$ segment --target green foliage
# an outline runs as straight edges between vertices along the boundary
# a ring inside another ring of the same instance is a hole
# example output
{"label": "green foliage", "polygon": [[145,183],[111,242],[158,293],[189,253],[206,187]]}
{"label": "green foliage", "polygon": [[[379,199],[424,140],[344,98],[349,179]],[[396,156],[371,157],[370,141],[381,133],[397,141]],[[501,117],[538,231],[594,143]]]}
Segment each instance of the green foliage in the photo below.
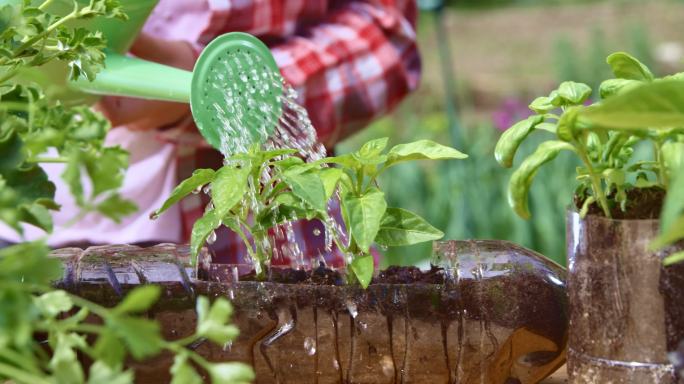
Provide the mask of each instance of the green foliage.
{"label": "green foliage", "polygon": [[[70,68],[70,77],[93,79],[103,64],[105,43],[100,34],[64,27],[67,22],[103,16],[126,19],[117,0],[91,0],[86,6],[75,2],[72,12],[61,17],[43,12],[51,0],[47,0],[38,7],[33,7],[26,1],[0,7],[0,162],[0,219],[20,233],[22,223],[32,224],[50,233],[53,225],[49,210],[58,210],[59,206],[54,200],[55,188],[40,165],[44,163],[63,163],[67,165],[62,176],[83,212],[96,211],[115,220],[134,211],[136,207],[116,192],[123,182],[123,174],[128,162],[128,154],[116,147],[104,147],[104,139],[109,126],[106,119],[85,106],[65,107],[47,98],[39,87],[17,83],[14,76],[23,68],[39,66],[54,60],[65,61]],[[158,324],[145,315],[160,296],[160,286],[142,286],[130,292],[117,307],[109,309],[49,286],[63,276],[61,260],[49,256],[48,246],[41,242],[26,242],[0,250],[0,382],[35,384],[62,383],[117,384],[132,383],[135,375],[123,365],[128,358],[141,359],[167,352],[176,356],[171,373],[175,383],[201,382],[196,366],[209,373],[214,383],[250,382],[254,377],[250,367],[238,363],[216,364],[208,362],[188,346],[203,338],[225,343],[237,336],[237,330],[229,324],[230,308],[225,299],[218,299],[211,306],[206,298],[200,298],[201,312],[209,314],[209,319],[201,318],[195,333],[181,340],[169,341],[163,339]],[[85,177],[90,181],[89,187],[81,184]],[[92,361],[89,366],[82,365],[82,361]]]}
{"label": "green foliage", "polygon": [[[155,215],[160,213],[189,193],[206,185],[210,187],[212,201],[204,216],[194,224],[190,246],[195,257],[214,230],[224,224],[241,237],[255,266],[257,274],[263,276],[273,254],[274,245],[268,230],[282,231],[281,225],[300,219],[318,219],[325,223],[333,242],[351,258],[349,277],[365,287],[370,283],[374,268],[370,248],[374,242],[384,246],[408,245],[441,238],[443,234],[416,214],[399,208],[388,208],[384,193],[377,187],[377,177],[396,165],[415,160],[463,159],[465,155],[456,150],[428,140],[398,145],[386,151],[387,138],[368,141],[358,151],[309,163],[295,156],[295,150],[263,151],[256,145],[246,153],[227,158],[223,167],[217,171],[199,170],[177,187]],[[332,220],[327,209],[329,201],[338,192],[347,238],[343,239],[332,227]],[[338,168],[331,168],[328,164],[335,164]]]}
{"label": "green foliage", "polygon": [[[96,211],[117,221],[136,209],[131,202],[123,200],[116,192],[123,182],[123,175],[128,162],[128,154],[118,147],[104,147],[104,139],[110,125],[104,117],[85,106],[66,107],[46,97],[39,87],[20,84],[14,78],[20,70],[45,64],[55,60],[64,62],[70,67],[70,78],[76,79],[82,76],[92,80],[103,65],[105,42],[100,33],[65,27],[67,22],[97,17],[111,17],[125,19],[118,2],[110,0],[92,0],[89,4],[81,6],[76,4],[69,14],[61,16],[53,15],[43,11],[48,2],[36,7],[30,6],[28,2],[0,7],[0,99],[0,145],[3,155],[0,165],[0,219],[18,232],[22,232],[21,223],[29,223],[50,233],[53,225],[49,210],[60,209],[54,199],[54,186],[41,167],[41,163],[66,163],[66,168],[62,176],[83,212]],[[87,188],[82,184],[85,178],[91,182]]]}
{"label": "green foliage", "polygon": [[[228,324],[232,311],[229,303],[223,298],[216,299],[212,305],[207,298],[200,297],[197,304],[198,322],[195,334],[176,341],[167,341],[162,338],[158,324],[146,318],[146,313],[159,298],[161,288],[157,286],[144,286],[134,289],[114,308],[108,309],[61,290],[50,289],[50,283],[63,275],[60,260],[48,256],[48,248],[42,243],[25,243],[0,250],[0,379],[21,383],[101,383],[112,381],[116,383],[133,383],[133,373],[125,369],[124,362],[128,355],[139,360],[167,351],[177,356],[172,373],[176,382],[186,382],[186,378],[198,376],[191,362],[211,373],[213,383],[248,382],[254,378],[250,368],[239,363],[221,364],[210,363],[188,347],[202,337],[222,345],[235,339],[238,332],[234,326]],[[78,354],[89,357],[94,362],[87,371],[78,358]],[[45,354],[40,334],[44,336],[53,353]],[[91,335],[96,340],[91,345],[84,336]],[[93,316],[101,319],[101,322],[91,321]]]}
{"label": "green foliage", "polygon": [[[570,82],[563,83],[545,99],[536,99],[530,107],[544,121],[526,120],[511,127],[501,138],[497,145],[496,158],[504,166],[509,167],[519,145],[536,127],[551,124],[543,130],[556,136],[557,140],[543,142],[535,153],[528,157],[514,173],[509,184],[509,203],[522,218],[530,217],[527,207],[530,186],[539,167],[555,158],[559,150],[568,150],[574,152],[582,163],[577,169],[578,186],[576,193],[583,202],[580,212],[586,214],[589,204],[597,203],[606,217],[611,217],[611,210],[617,207],[625,209],[628,189],[655,186],[668,189],[670,175],[673,171],[671,164],[680,162],[678,150],[684,140],[684,109],[684,81],[668,79],[655,79],[648,68],[630,55],[619,52],[609,56],[607,61],[616,77],[601,85],[601,96],[606,99],[589,106],[582,105],[592,92],[586,85]],[[634,157],[635,149],[641,142],[651,142],[654,148],[655,161]],[[560,115],[555,114],[555,110],[560,110]],[[548,108],[549,103],[556,108]]]}

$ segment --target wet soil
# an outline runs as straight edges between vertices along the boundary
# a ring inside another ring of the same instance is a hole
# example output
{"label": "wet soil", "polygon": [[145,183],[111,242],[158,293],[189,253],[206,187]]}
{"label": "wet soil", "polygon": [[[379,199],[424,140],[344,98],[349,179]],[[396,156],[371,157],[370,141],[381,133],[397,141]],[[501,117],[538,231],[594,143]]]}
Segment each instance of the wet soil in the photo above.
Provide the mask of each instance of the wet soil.
{"label": "wet soil", "polygon": [[[657,219],[660,215],[666,193],[664,189],[657,187],[651,187],[649,188],[634,188],[627,191],[627,203],[624,211],[617,205],[611,207],[611,215],[612,219],[625,220]],[[597,203],[591,203],[587,214],[606,217],[604,213]],[[579,210],[583,204],[584,199],[575,195],[574,201],[575,207]]]}

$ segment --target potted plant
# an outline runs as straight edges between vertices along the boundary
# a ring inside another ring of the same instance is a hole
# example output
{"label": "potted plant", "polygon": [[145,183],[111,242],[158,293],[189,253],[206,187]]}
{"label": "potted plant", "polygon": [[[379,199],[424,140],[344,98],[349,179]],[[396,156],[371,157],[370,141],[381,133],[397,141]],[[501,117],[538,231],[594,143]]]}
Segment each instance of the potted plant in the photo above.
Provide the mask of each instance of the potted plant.
{"label": "potted plant", "polygon": [[[55,188],[42,168],[41,164],[59,162],[68,164],[62,176],[68,183],[72,193],[84,211],[97,211],[116,220],[134,210],[135,206],[117,194],[127,162],[127,154],[119,148],[104,146],[104,136],[109,127],[106,119],[84,105],[65,106],[48,96],[41,87],[18,77],[19,73],[36,67],[60,62],[71,69],[71,78],[85,77],[92,79],[103,64],[105,42],[101,34],[64,25],[94,18],[125,19],[119,2],[112,0],[93,0],[83,3],[74,2],[67,13],[59,15],[44,11],[53,1],[47,0],[33,7],[27,1],[0,5],[0,209],[0,220],[21,234],[23,224],[35,225],[48,233],[53,229],[50,211],[60,208],[54,200]],[[246,382],[253,379],[253,371],[245,364],[228,362],[212,363],[188,347],[199,338],[222,344],[234,339],[238,330],[227,322],[232,308],[226,299],[215,300],[212,306],[204,296],[197,299],[198,324],[186,339],[164,340],[159,324],[143,314],[155,303],[162,293],[160,287],[152,285],[138,287],[125,296],[123,290],[116,306],[108,308],[50,285],[63,277],[64,268],[59,260],[49,256],[49,250],[44,241],[20,243],[0,250],[0,381],[16,383],[131,383],[135,373],[125,365],[126,361],[149,358],[163,353],[172,356],[174,362],[169,374],[176,383],[196,383],[202,379],[198,371],[215,383]],[[87,196],[81,183],[82,175],[91,183]]]}
{"label": "potted plant", "polygon": [[[496,158],[504,166],[511,168],[517,147],[532,132],[545,132],[554,138],[542,143],[532,155],[522,161],[511,177],[508,196],[510,205],[522,218],[528,218],[527,196],[536,171],[563,151],[573,152],[583,164],[577,168],[577,187],[573,204],[567,213],[568,287],[570,303],[570,334],[568,354],[569,375],[572,382],[622,382],[661,383],[674,382],[673,370],[667,359],[667,351],[675,349],[683,326],[666,321],[677,308],[665,298],[660,286],[671,286],[671,291],[682,292],[682,282],[675,280],[661,262],[664,255],[675,250],[654,251],[648,246],[658,235],[660,211],[666,191],[671,187],[674,174],[684,154],[684,122],[682,118],[684,87],[680,74],[658,79],[639,61],[625,53],[614,53],[606,59],[616,77],[605,81],[599,87],[600,101],[587,105],[592,90],[585,84],[565,82],[547,96],[535,99],[529,106],[536,114],[514,125],[501,136],[496,148]],[[652,155],[644,154],[644,146],[652,147]]]}

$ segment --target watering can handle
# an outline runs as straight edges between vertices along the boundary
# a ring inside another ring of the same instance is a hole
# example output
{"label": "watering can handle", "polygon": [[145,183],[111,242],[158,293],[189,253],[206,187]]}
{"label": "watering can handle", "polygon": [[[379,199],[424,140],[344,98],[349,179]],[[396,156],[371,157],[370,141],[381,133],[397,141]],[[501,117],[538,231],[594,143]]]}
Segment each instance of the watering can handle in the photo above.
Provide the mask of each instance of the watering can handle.
{"label": "watering can handle", "polygon": [[69,83],[71,88],[93,94],[120,96],[189,103],[191,94],[192,72],[148,61],[123,55],[109,51],[105,60],[106,70],[100,72],[93,81],[81,79]]}

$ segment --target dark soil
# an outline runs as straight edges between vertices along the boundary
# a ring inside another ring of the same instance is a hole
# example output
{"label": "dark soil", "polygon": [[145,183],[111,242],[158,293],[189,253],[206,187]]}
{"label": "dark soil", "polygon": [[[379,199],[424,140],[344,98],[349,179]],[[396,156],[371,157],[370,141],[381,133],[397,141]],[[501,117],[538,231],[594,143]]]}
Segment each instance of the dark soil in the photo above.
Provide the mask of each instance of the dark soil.
{"label": "dark soil", "polygon": [[[301,270],[289,268],[270,268],[267,273],[266,281],[271,282],[289,284],[337,285],[336,286],[347,285],[343,276],[339,271],[328,268],[322,264],[314,270]],[[444,269],[433,265],[429,271],[422,271],[418,268],[413,266],[392,266],[382,271],[372,279],[371,284],[445,284]],[[241,281],[260,281],[253,269],[252,271],[239,277]]]}
{"label": "dark soil", "polygon": [[[617,205],[611,207],[611,215],[613,219],[626,220],[632,220],[655,219],[659,218],[663,205],[666,192],[663,188],[656,187],[648,188],[633,188],[627,192],[627,203],[624,211]],[[597,203],[592,203],[589,208],[588,215],[605,216],[603,211]],[[575,195],[574,202],[576,208],[580,209],[584,200]]]}

